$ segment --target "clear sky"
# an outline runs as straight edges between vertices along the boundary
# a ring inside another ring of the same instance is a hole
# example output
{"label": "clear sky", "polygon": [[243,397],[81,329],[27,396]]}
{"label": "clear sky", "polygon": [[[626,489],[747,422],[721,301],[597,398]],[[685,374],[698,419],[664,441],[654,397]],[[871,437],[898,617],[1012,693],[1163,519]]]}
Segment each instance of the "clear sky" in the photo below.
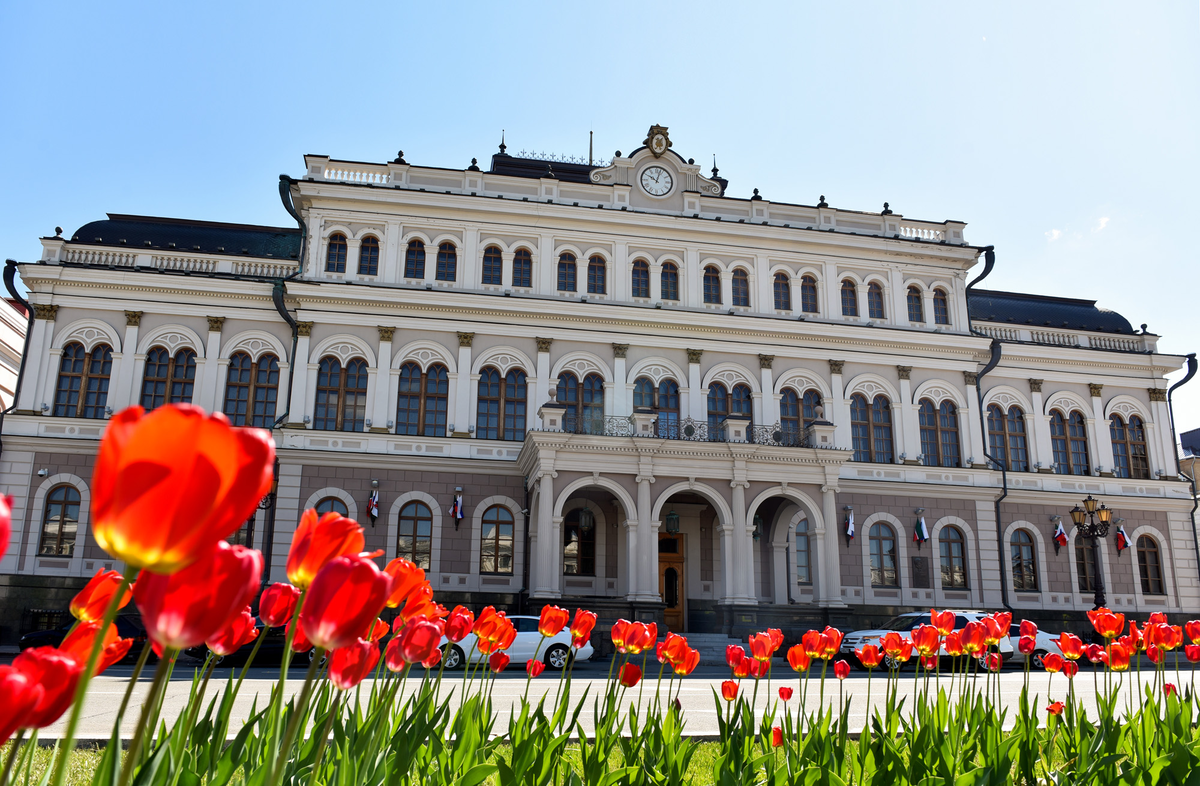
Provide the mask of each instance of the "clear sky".
{"label": "clear sky", "polygon": [[[277,195],[277,175],[303,173],[303,153],[384,162],[402,148],[412,163],[463,168],[476,156],[485,168],[504,128],[511,152],[522,149],[586,156],[589,131],[594,131],[597,154],[636,148],[652,122],[668,126],[677,152],[708,165],[714,152],[732,194],[811,204],[823,193],[833,206],[878,211],[886,199],[897,213],[924,220],[966,220],[969,243],[996,245],[998,263],[988,287],[1095,299],[1164,337],[1159,349],[1177,354],[1200,350],[1191,310],[1198,288],[1197,257],[1200,18],[1196,2],[816,3],[282,3],[24,3],[0,2],[0,147],[7,157],[0,173],[0,255],[29,261],[40,255],[37,239],[61,225],[68,233],[109,211],[276,225],[290,224]],[[1200,427],[1199,378],[1175,395],[1179,430]]]}

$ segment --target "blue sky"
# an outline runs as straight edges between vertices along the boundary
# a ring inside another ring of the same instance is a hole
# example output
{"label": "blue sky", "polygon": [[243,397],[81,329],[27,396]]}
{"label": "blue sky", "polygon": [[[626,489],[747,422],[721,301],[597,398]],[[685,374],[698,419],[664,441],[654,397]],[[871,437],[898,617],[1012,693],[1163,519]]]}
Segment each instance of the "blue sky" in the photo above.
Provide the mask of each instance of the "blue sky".
{"label": "blue sky", "polygon": [[[462,168],[475,156],[485,165],[505,128],[509,148],[586,155],[589,130],[595,132],[597,154],[636,148],[651,122],[669,126],[676,151],[707,163],[714,153],[733,194],[812,204],[821,193],[835,206],[878,211],[884,201],[911,218],[965,220],[970,243],[996,245],[998,262],[990,287],[1091,298],[1164,336],[1160,349],[1180,353],[1200,350],[1190,312],[1198,282],[1195,231],[1200,208],[1197,143],[1200,21],[1197,3],[798,3],[710,4],[688,3],[376,3],[10,3],[0,7],[0,147],[7,152],[0,189],[0,254],[28,261],[39,255],[38,239],[60,225],[68,232],[108,211],[287,225],[275,188],[278,173],[301,174],[304,152],[381,162],[403,147],[409,162]],[[1200,427],[1200,378],[1175,397],[1179,429]]]}

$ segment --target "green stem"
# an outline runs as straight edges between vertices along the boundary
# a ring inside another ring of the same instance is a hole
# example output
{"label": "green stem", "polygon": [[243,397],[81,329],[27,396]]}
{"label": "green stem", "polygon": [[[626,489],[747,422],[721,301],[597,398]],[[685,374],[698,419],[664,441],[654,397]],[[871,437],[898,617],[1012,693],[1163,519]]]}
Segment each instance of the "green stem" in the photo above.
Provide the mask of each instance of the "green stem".
{"label": "green stem", "polygon": [[322,759],[327,740],[334,716],[338,709],[341,696],[340,692],[334,699],[331,705],[324,725],[320,736],[317,742],[317,749],[315,755],[313,766],[309,782],[309,786],[316,786],[318,772]]}
{"label": "green stem", "polygon": [[284,738],[276,759],[273,769],[267,782],[271,786],[278,786],[282,772],[285,758],[294,741],[299,728],[300,722],[307,710],[307,705],[316,671],[325,652],[321,647],[314,647],[313,655],[306,673],[305,681],[295,709],[287,727]]}
{"label": "green stem", "polygon": [[21,748],[21,744],[26,730],[23,728],[18,731],[17,737],[12,741],[12,746],[6,759],[3,771],[0,775],[0,786],[7,786],[11,771],[17,755],[18,750]]}
{"label": "green stem", "polygon": [[254,647],[248,657],[240,673],[233,690],[233,696],[236,697],[241,685],[247,674],[265,638],[269,632],[270,628],[264,624],[263,631],[259,634]]}
{"label": "green stem", "polygon": [[147,639],[140,654],[130,678],[121,704],[116,717],[116,725],[119,727],[131,697],[132,692],[140,677],[152,648],[151,641]]}
{"label": "green stem", "polygon": [[151,710],[157,703],[159,693],[164,687],[172,658],[172,652],[165,649],[155,671],[149,695],[143,705],[141,715],[120,773],[119,786],[126,786],[130,782],[130,778],[134,764],[139,757]]}

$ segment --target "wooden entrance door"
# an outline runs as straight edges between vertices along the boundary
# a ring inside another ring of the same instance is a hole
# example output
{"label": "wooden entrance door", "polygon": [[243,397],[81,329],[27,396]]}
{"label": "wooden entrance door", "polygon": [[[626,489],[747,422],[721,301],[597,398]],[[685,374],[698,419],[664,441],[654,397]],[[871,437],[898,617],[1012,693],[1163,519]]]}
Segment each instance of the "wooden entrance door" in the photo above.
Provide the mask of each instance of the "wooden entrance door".
{"label": "wooden entrance door", "polygon": [[659,584],[660,594],[665,604],[664,615],[667,631],[678,633],[686,633],[685,582],[685,535],[681,534],[661,535],[658,546],[659,560]]}

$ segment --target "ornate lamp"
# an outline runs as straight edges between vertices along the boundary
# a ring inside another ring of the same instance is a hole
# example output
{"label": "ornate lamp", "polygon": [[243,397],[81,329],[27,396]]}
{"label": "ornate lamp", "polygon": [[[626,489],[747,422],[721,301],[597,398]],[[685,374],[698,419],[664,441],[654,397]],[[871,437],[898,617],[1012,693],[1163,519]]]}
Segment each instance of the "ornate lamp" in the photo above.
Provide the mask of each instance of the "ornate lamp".
{"label": "ornate lamp", "polygon": [[665,531],[669,534],[678,534],[680,530],[680,516],[675,510],[671,510],[666,516],[664,521],[665,527]]}
{"label": "ornate lamp", "polygon": [[753,540],[756,542],[760,540],[762,527],[763,527],[763,521],[760,515],[756,513],[753,519],[753,524],[754,526],[752,534]]}
{"label": "ornate lamp", "polygon": [[1093,580],[1095,589],[1094,596],[1095,609],[1105,605],[1105,592],[1103,584],[1103,575],[1099,543],[1108,533],[1113,517],[1113,510],[1089,495],[1082,502],[1082,509],[1078,504],[1069,512],[1077,528],[1077,536],[1091,540],[1096,575]]}
{"label": "ornate lamp", "polygon": [[580,531],[584,533],[590,532],[594,529],[595,521],[594,514],[591,512],[585,499],[585,505],[579,514],[579,523]]}

